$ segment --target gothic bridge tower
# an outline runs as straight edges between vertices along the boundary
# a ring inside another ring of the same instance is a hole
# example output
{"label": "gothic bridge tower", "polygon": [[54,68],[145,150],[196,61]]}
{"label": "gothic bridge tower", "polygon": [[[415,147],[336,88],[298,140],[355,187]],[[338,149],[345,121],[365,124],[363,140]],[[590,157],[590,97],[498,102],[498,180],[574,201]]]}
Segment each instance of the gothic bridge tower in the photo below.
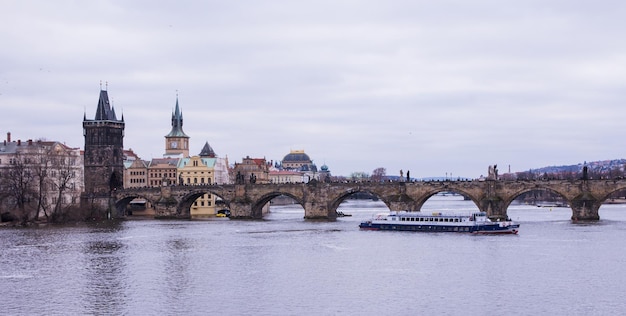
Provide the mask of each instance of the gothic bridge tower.
{"label": "gothic bridge tower", "polygon": [[179,106],[178,100],[178,96],[177,94],[175,109],[172,114],[171,124],[172,128],[169,134],[165,135],[165,156],[178,156],[182,158],[185,158],[189,157],[189,136],[185,134],[182,128],[183,126],[183,118],[182,113]]}
{"label": "gothic bridge tower", "polygon": [[125,123],[122,115],[121,121],[117,119],[114,108],[110,105],[107,90],[101,90],[94,120],[88,120],[85,113],[83,124],[83,131],[85,140],[84,153],[84,171],[85,191],[81,200],[83,207],[94,209],[109,210],[109,200],[112,191],[123,188],[124,159],[123,154],[123,142]]}

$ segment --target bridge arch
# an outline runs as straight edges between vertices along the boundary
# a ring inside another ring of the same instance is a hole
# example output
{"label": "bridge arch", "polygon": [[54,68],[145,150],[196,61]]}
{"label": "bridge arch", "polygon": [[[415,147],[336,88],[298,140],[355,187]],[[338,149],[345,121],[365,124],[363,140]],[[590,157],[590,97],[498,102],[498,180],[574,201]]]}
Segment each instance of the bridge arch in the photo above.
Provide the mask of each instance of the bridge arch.
{"label": "bridge arch", "polygon": [[331,218],[337,214],[337,210],[340,204],[353,194],[362,193],[370,194],[375,196],[386,205],[389,210],[394,211],[398,211],[411,209],[415,209],[415,200],[407,192],[407,184],[403,182],[368,182],[366,183],[359,183],[335,184],[333,189],[329,191],[327,207],[328,216]]}
{"label": "bridge arch", "polygon": [[389,203],[384,197],[374,190],[368,188],[364,188],[359,187],[355,188],[352,188],[346,191],[335,197],[330,201],[329,206],[329,212],[337,212],[337,210],[342,203],[347,200],[347,198],[355,194],[362,193],[369,194],[374,196],[384,203],[387,207],[391,207]]}
{"label": "bridge arch", "polygon": [[210,186],[199,186],[196,188],[194,188],[185,194],[181,197],[176,208],[179,215],[185,218],[191,217],[191,208],[194,202],[199,198],[206,194],[214,195],[220,198],[224,202],[226,207],[229,208],[231,203],[217,190],[212,190]]}
{"label": "bridge arch", "polygon": [[424,191],[416,198],[415,209],[412,211],[420,211],[425,203],[434,196],[440,193],[448,192],[452,193],[459,194],[470,199],[474,204],[476,208],[480,208],[480,202],[479,197],[474,196],[472,193],[459,187],[453,186],[446,186],[444,187],[434,187]]}
{"label": "bridge arch", "polygon": [[526,187],[515,191],[506,198],[505,203],[507,208],[513,201],[523,194],[530,192],[537,191],[544,191],[548,192],[553,193],[561,197],[566,201],[570,200],[566,194],[552,187],[546,185],[538,184],[534,187]]}
{"label": "bridge arch", "polygon": [[115,209],[117,213],[117,216],[127,216],[126,212],[128,205],[129,207],[130,202],[136,199],[144,199],[149,205],[153,205],[153,202],[148,196],[133,192],[129,192],[116,196],[115,205]]}
{"label": "bridge arch", "polygon": [[621,181],[618,185],[617,181],[613,181],[615,186],[610,188],[606,190],[603,194],[596,197],[600,202],[601,203],[603,203],[607,201],[611,195],[617,192],[626,190],[626,184],[622,184]]}
{"label": "bridge arch", "polygon": [[279,190],[273,191],[266,193],[259,198],[254,202],[252,204],[252,218],[262,218],[264,214],[263,213],[263,209],[265,205],[273,199],[280,196],[285,196],[289,197],[304,208],[304,202],[302,198],[293,194],[289,192],[285,192]]}

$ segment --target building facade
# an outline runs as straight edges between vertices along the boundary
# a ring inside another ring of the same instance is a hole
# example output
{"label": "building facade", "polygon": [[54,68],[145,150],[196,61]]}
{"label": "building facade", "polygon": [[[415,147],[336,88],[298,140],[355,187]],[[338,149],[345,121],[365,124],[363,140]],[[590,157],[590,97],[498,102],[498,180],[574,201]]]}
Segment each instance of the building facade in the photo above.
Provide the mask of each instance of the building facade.
{"label": "building facade", "polygon": [[81,194],[84,190],[83,157],[79,148],[71,148],[60,142],[39,140],[35,141],[12,141],[10,133],[7,133],[7,139],[0,143],[0,213],[8,212],[23,220],[29,220],[52,216],[61,216],[69,210],[78,208]]}
{"label": "building facade", "polygon": [[269,178],[271,163],[267,162],[265,158],[251,158],[248,156],[243,158],[241,163],[235,163],[233,170],[235,177],[235,184],[256,183],[270,183],[270,176]]}

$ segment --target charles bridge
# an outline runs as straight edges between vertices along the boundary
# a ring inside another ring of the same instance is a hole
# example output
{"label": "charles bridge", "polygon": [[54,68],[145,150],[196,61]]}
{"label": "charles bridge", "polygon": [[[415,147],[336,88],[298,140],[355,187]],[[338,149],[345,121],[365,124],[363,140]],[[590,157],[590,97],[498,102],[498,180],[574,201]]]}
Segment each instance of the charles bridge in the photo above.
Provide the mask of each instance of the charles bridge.
{"label": "charles bridge", "polygon": [[304,218],[309,219],[336,219],[338,206],[351,195],[360,192],[373,194],[386,204],[390,210],[402,210],[419,211],[424,203],[432,196],[441,192],[449,192],[461,194],[474,202],[478,209],[485,212],[493,219],[507,218],[507,209],[514,199],[523,193],[538,190],[550,191],[559,195],[566,200],[572,211],[572,220],[599,220],[598,211],[603,202],[609,198],[610,194],[626,189],[626,180],[584,180],[546,180],[524,181],[520,180],[450,181],[398,182],[334,182],[330,183],[314,181],[309,183],[287,184],[250,184],[204,185],[192,186],[180,185],[146,188],[124,189],[112,193],[110,202],[117,216],[124,216],[125,209],[129,202],[136,198],[143,198],[154,208],[155,218],[190,218],[190,207],[197,198],[207,193],[220,197],[231,212],[231,219],[262,219],[264,205],[274,198],[283,195],[290,197],[304,208]]}

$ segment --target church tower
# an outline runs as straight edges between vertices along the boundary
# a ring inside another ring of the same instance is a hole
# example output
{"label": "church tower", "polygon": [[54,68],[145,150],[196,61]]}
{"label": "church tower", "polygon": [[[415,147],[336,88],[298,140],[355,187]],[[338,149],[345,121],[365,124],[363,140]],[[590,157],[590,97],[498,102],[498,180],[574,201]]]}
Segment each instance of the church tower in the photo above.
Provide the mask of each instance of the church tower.
{"label": "church tower", "polygon": [[108,199],[111,191],[123,188],[123,174],[124,170],[123,159],[123,141],[125,125],[123,115],[121,120],[117,119],[114,108],[110,105],[107,91],[101,89],[95,117],[93,120],[88,120],[85,113],[83,124],[83,131],[85,140],[84,153],[84,175],[85,187],[84,198],[93,205],[94,202],[101,204],[102,207],[107,207]]}
{"label": "church tower", "polygon": [[165,156],[181,156],[181,154],[183,158],[189,157],[189,139],[190,137],[185,134],[182,128],[183,126],[183,118],[182,113],[180,110],[178,99],[178,94],[176,100],[176,104],[174,112],[172,113],[172,117],[171,122],[172,128],[169,134],[165,136]]}

